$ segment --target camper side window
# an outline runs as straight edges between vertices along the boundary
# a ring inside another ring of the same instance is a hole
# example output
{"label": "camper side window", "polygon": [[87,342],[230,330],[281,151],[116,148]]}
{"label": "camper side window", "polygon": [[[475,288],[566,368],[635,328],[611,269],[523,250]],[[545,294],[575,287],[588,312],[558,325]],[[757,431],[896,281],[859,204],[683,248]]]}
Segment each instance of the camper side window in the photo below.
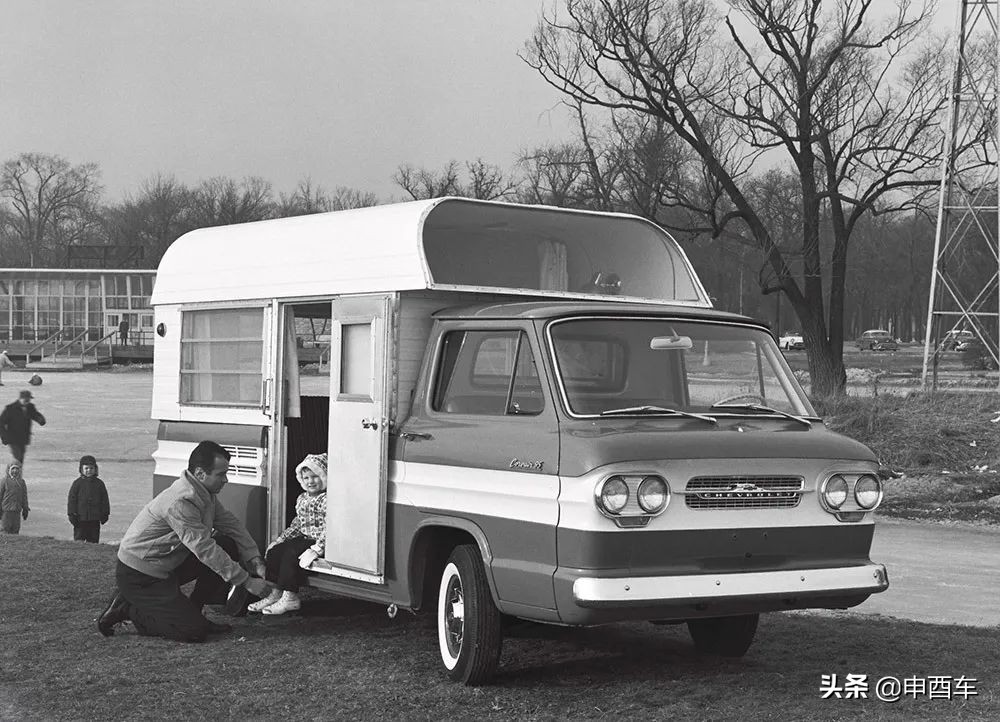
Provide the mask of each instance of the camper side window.
{"label": "camper side window", "polygon": [[448,413],[486,415],[537,415],[544,407],[544,399],[538,373],[527,337],[522,331],[455,331],[445,335],[432,407],[437,411]]}
{"label": "camper side window", "polygon": [[258,406],[261,401],[263,345],[263,308],[240,308],[190,311],[182,313],[180,402],[184,404],[236,406]]}

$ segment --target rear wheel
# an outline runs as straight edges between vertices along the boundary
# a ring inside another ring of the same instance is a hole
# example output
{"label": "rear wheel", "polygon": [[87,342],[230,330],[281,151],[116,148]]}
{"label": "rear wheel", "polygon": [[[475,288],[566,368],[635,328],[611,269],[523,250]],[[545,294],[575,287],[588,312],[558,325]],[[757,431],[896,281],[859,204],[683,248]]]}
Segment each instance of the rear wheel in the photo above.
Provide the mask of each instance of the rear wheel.
{"label": "rear wheel", "polygon": [[688,620],[688,627],[696,649],[700,653],[728,657],[742,657],[748,650],[755,636],[759,619],[759,613],[729,617]]}
{"label": "rear wheel", "polygon": [[492,600],[483,565],[476,545],[462,545],[454,549],[442,573],[438,597],[437,614],[438,638],[441,657],[451,679],[469,685],[481,684],[491,678],[498,666],[502,645],[501,616]]}

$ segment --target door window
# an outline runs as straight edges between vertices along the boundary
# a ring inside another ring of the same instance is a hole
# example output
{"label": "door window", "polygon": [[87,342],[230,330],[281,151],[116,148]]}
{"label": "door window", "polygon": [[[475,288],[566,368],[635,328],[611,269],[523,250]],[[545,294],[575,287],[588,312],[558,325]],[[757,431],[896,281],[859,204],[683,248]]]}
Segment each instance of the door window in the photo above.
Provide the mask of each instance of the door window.
{"label": "door window", "polygon": [[535,361],[526,334],[522,331],[456,331],[445,334],[432,408],[445,413],[488,415],[536,415],[544,409],[544,399]]}
{"label": "door window", "polygon": [[373,396],[372,385],[372,328],[370,322],[361,324],[343,324],[342,329],[341,384],[340,395],[345,396],[363,397],[364,400],[371,401]]}

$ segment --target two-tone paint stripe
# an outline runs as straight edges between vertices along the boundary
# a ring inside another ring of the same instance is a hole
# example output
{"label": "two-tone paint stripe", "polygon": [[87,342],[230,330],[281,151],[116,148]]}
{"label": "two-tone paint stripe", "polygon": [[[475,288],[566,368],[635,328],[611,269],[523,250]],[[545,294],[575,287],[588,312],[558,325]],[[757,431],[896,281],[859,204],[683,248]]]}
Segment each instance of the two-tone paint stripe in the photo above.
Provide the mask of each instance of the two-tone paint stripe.
{"label": "two-tone paint stripe", "polygon": [[[823,509],[816,495],[817,482],[837,470],[846,471],[848,467],[828,460],[774,459],[740,460],[738,467],[730,460],[699,460],[694,461],[636,462],[610,465],[579,477],[572,477],[409,462],[392,462],[390,466],[388,497],[390,502],[459,515],[483,515],[549,525],[581,532],[609,532],[634,535],[652,531],[730,529],[819,527],[847,525]],[[783,509],[690,509],[685,504],[683,490],[688,479],[697,476],[724,476],[728,475],[774,475],[803,477],[805,492],[798,507]],[[595,497],[601,481],[616,473],[639,474],[658,474],[667,480],[674,492],[667,509],[641,528],[621,528],[598,510]],[[873,522],[870,513],[864,520],[848,524],[852,526],[870,526]]]}

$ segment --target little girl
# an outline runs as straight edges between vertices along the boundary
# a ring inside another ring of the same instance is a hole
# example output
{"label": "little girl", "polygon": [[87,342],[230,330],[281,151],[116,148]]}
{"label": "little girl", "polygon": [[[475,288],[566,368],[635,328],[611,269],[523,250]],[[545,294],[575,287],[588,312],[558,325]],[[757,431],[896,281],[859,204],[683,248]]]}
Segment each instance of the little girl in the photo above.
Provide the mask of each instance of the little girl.
{"label": "little girl", "polygon": [[313,558],[323,556],[325,541],[327,469],[327,453],[317,455],[309,454],[296,468],[296,477],[304,492],[298,498],[295,506],[296,514],[291,523],[268,547],[265,554],[266,579],[277,587],[266,597],[250,605],[249,611],[274,615],[283,614],[300,609],[301,603],[298,594],[299,587],[304,580],[305,573],[300,566],[299,557],[308,551]]}
{"label": "little girl", "polygon": [[18,534],[21,526],[21,519],[27,520],[29,512],[28,499],[26,485],[21,475],[21,464],[16,461],[8,465],[5,476],[0,481],[0,531],[12,534]]}

